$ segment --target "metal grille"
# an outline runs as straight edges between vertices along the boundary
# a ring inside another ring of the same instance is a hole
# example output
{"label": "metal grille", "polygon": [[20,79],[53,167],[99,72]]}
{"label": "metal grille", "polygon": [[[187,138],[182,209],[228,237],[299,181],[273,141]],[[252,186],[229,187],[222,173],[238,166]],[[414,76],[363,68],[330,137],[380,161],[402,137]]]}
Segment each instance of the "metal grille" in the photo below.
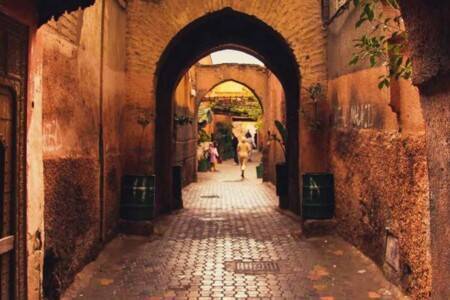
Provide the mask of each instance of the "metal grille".
{"label": "metal grille", "polygon": [[200,198],[205,199],[219,199],[220,197],[221,196],[214,194],[210,194],[212,195],[201,195]]}
{"label": "metal grille", "polygon": [[262,273],[279,272],[280,269],[278,264],[275,262],[259,261],[261,262],[245,262],[239,261],[241,262],[236,262],[235,268],[235,272],[238,273]]}

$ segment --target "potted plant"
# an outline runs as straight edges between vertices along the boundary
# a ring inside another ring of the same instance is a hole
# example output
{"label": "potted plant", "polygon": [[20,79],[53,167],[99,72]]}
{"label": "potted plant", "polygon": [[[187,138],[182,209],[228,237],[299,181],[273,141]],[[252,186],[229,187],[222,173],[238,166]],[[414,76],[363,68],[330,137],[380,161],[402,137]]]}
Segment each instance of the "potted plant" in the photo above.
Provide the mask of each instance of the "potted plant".
{"label": "potted plant", "polygon": [[261,161],[256,167],[257,178],[260,179],[264,178],[263,177],[264,168],[263,167],[263,162]]}
{"label": "potted plant", "polygon": [[286,148],[288,136],[286,127],[279,121],[277,119],[275,122],[275,127],[277,128],[280,138],[275,134],[269,134],[269,140],[278,143],[283,151],[285,159],[285,161],[276,165],[276,191],[279,198],[279,207],[286,210],[289,206],[288,197],[288,176],[287,153]]}
{"label": "potted plant", "polygon": [[207,134],[207,132],[203,129],[199,129],[198,136],[198,154],[199,152],[198,161],[198,172],[207,172],[210,168],[210,166],[208,156],[208,149],[205,145],[209,144],[211,140],[211,136]]}

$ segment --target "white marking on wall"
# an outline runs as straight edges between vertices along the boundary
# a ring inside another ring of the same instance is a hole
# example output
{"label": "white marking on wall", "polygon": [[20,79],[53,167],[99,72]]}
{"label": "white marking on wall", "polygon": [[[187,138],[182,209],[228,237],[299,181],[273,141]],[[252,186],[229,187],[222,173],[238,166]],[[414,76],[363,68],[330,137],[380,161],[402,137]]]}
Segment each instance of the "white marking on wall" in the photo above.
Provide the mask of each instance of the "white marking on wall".
{"label": "white marking on wall", "polygon": [[57,120],[51,120],[53,121],[46,122],[43,127],[43,138],[44,144],[43,142],[44,151],[48,152],[52,152],[59,151],[62,147],[60,131],[59,125]]}
{"label": "white marking on wall", "polygon": [[350,123],[353,127],[362,128],[370,128],[374,127],[374,112],[375,112],[374,108],[372,104],[357,104],[355,105],[351,105],[350,110]]}
{"label": "white marking on wall", "polygon": [[333,116],[333,126],[340,128],[346,127],[346,121],[343,109],[341,106],[337,105],[335,105],[333,111],[334,111]]}

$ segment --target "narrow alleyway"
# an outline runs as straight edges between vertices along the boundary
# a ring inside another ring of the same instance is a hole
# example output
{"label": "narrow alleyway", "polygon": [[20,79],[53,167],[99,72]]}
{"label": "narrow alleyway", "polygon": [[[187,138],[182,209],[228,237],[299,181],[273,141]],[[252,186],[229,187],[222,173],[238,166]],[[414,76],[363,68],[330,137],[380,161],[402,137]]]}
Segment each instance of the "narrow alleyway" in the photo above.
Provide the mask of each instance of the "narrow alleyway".
{"label": "narrow alleyway", "polygon": [[337,237],[327,237],[304,239],[300,235],[298,222],[277,210],[275,190],[256,179],[255,163],[250,163],[247,180],[239,180],[239,169],[230,162],[226,162],[219,166],[220,173],[199,173],[199,182],[188,186],[184,192],[185,209],[158,221],[155,235],[147,238],[120,236],[110,243],[95,262],[87,266],[77,277],[75,282],[66,293],[64,299],[234,299],[238,298],[253,299],[402,299],[397,290],[385,280],[378,268],[354,248]]}

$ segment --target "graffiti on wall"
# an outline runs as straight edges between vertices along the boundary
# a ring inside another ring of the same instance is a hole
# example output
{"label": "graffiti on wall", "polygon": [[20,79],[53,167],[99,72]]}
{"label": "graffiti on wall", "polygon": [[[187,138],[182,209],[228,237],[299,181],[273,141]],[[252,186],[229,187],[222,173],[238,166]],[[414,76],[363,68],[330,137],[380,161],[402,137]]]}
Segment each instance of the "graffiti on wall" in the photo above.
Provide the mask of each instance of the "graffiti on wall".
{"label": "graffiti on wall", "polygon": [[339,128],[347,128],[349,127],[362,129],[375,128],[375,120],[377,112],[374,104],[352,104],[348,107],[344,107],[336,104],[333,108],[333,121],[334,127]]}
{"label": "graffiti on wall", "polygon": [[52,120],[50,121],[45,123],[43,127],[43,143],[44,151],[47,152],[52,152],[59,151],[62,147],[61,137],[60,132],[60,128],[57,120]]}
{"label": "graffiti on wall", "polygon": [[352,127],[359,128],[370,128],[374,127],[374,115],[375,110],[373,105],[371,104],[358,104],[354,105],[350,105],[350,123]]}
{"label": "graffiti on wall", "polygon": [[333,108],[333,126],[337,128],[345,128],[346,126],[344,110],[343,110],[342,106],[336,105],[334,105]]}

